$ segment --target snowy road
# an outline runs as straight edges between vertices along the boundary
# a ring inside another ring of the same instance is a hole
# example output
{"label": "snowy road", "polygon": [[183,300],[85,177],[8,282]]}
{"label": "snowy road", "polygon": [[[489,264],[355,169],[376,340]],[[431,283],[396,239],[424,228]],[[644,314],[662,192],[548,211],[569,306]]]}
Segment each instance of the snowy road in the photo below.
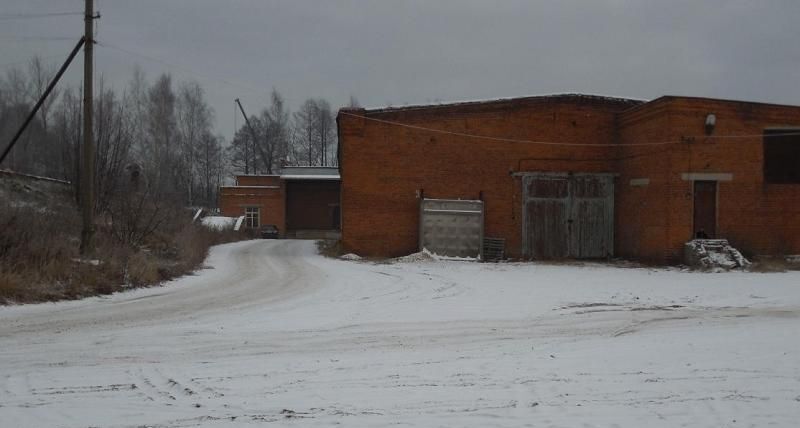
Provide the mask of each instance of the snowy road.
{"label": "snowy road", "polygon": [[313,241],[248,241],[213,248],[205,270],[162,287],[75,302],[0,308],[0,427],[224,427],[273,425],[290,426],[405,426],[702,427],[797,426],[800,414],[800,274],[695,274],[671,270],[627,269],[599,266],[433,262],[379,264],[332,260],[316,255]]}

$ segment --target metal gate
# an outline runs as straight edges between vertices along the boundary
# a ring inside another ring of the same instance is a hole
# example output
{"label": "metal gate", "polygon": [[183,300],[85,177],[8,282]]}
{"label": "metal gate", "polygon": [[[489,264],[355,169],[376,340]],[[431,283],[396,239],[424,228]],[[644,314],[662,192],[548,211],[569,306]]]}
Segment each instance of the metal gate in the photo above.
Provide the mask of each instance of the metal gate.
{"label": "metal gate", "polygon": [[425,249],[439,255],[454,257],[473,257],[477,258],[481,256],[483,236],[484,212],[483,202],[479,200],[462,200],[422,199],[420,207],[420,223],[419,246],[420,250]]}
{"label": "metal gate", "polygon": [[523,238],[525,254],[533,258],[542,259],[575,258],[605,258],[613,255],[614,219],[614,186],[612,174],[531,173],[523,175]]}

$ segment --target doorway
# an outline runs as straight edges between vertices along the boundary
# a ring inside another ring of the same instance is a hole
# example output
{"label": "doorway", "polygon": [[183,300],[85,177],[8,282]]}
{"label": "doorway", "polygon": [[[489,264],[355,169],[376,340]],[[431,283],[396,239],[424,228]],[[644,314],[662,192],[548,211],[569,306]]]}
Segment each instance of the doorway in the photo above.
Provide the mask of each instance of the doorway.
{"label": "doorway", "polygon": [[523,179],[523,236],[524,254],[535,259],[590,258],[605,258],[613,255],[614,243],[614,180],[612,174],[528,173]]}
{"label": "doorway", "polygon": [[712,239],[716,237],[717,217],[717,181],[694,181],[693,202],[694,209],[693,220],[693,233],[692,237],[695,239]]}

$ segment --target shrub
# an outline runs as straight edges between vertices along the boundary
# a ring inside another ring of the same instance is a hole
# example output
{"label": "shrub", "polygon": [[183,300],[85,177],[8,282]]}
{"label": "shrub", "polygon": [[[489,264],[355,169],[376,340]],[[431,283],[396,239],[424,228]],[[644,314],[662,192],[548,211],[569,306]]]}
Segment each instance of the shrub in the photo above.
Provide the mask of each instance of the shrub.
{"label": "shrub", "polygon": [[151,232],[137,235],[139,243],[125,242],[119,239],[119,229],[115,229],[108,219],[100,216],[96,236],[97,260],[82,260],[78,253],[80,230],[80,219],[76,209],[62,209],[57,212],[34,208],[4,206],[0,210],[0,304],[75,299],[100,294],[109,294],[130,287],[151,286],[190,272],[200,266],[212,245],[243,239],[245,235],[230,231],[215,231],[191,223],[191,216],[181,215],[183,210],[172,210],[173,215],[163,218]]}

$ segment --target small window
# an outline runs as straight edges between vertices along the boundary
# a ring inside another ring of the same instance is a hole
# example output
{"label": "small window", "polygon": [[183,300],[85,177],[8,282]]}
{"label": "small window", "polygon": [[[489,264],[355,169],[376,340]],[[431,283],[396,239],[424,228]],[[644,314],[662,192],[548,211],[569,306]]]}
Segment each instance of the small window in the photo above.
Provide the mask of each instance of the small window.
{"label": "small window", "polygon": [[800,129],[771,129],[764,131],[763,147],[764,161],[763,167],[764,179],[766,183],[781,184],[800,183]]}
{"label": "small window", "polygon": [[245,223],[246,227],[251,228],[256,228],[260,227],[260,207],[245,207]]}

